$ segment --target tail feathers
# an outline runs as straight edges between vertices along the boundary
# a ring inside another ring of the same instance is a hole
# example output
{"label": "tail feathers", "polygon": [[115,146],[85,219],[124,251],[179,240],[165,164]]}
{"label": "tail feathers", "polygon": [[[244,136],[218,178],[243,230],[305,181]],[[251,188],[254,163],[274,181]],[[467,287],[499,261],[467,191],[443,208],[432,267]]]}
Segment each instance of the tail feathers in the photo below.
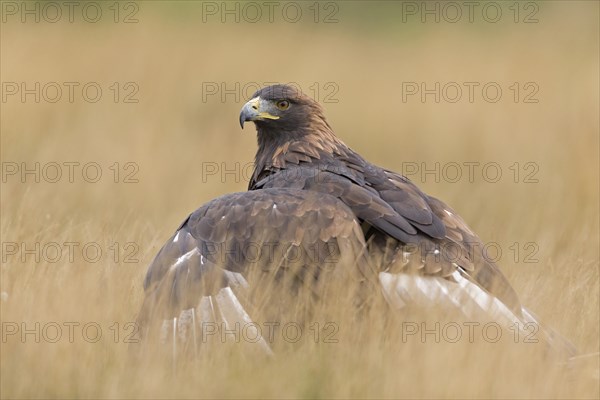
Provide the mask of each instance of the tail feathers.
{"label": "tail feathers", "polygon": [[435,276],[425,276],[410,274],[380,272],[379,279],[384,296],[389,305],[399,310],[413,306],[446,310],[451,309],[451,311],[471,321],[494,321],[503,327],[514,331],[518,330],[519,337],[531,338],[536,343],[538,338],[547,343],[554,353],[562,359],[567,359],[577,353],[575,347],[572,343],[555,331],[540,323],[538,318],[530,311],[524,308],[513,311],[497,298],[463,275],[457,270],[447,279]]}

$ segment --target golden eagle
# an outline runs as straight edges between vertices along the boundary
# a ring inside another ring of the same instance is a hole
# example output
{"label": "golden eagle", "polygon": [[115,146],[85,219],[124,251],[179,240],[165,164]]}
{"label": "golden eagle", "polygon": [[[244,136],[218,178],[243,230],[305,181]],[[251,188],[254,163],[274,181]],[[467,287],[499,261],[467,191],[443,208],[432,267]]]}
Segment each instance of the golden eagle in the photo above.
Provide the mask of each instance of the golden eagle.
{"label": "golden eagle", "polygon": [[[255,167],[247,192],[230,194],[214,199],[190,215],[160,251],[150,266],[144,284],[146,295],[139,318],[144,336],[154,327],[163,326],[162,335],[182,336],[182,330],[195,339],[205,323],[248,324],[255,321],[254,312],[273,318],[291,317],[302,320],[323,302],[338,302],[359,309],[372,292],[380,293],[393,308],[417,305],[450,305],[469,318],[490,318],[504,325],[537,323],[536,318],[521,305],[517,295],[498,267],[485,256],[480,239],[452,209],[441,201],[426,194],[404,176],[372,164],[342,142],[334,133],[318,103],[294,88],[286,85],[274,85],[259,90],[242,108],[239,119],[242,129],[246,121],[255,122],[258,140]],[[546,342],[569,345],[550,329],[541,329]],[[256,342],[267,352],[271,351],[268,341],[259,336]]]}

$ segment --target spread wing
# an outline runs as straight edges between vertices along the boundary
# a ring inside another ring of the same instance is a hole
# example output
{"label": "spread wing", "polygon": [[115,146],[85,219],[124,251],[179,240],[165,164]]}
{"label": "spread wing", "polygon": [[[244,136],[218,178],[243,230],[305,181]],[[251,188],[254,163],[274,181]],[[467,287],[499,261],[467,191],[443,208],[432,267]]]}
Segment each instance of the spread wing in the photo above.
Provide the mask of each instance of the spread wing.
{"label": "spread wing", "polygon": [[369,163],[350,149],[342,147],[333,155],[321,154],[299,157],[302,148],[290,147],[295,150],[278,158],[279,167],[266,167],[259,176],[263,179],[250,184],[252,189],[280,188],[291,188],[321,192],[338,198],[352,210],[361,223],[369,246],[370,258],[383,270],[402,272],[415,269],[427,275],[449,277],[458,269],[468,278],[498,298],[518,316],[521,312],[521,305],[515,292],[498,267],[485,256],[482,241],[451,208],[439,200],[425,194],[409,180],[401,175],[381,168]]}
{"label": "spread wing", "polygon": [[[213,200],[191,214],[161,249],[149,268],[144,283],[146,296],[138,319],[142,335],[147,336],[150,330],[159,332],[161,323],[165,332],[181,330],[181,321],[191,319],[195,327],[207,322],[223,322],[228,325],[253,323],[257,315],[275,317],[278,322],[287,315],[293,315],[296,321],[314,305],[323,301],[328,292],[348,283],[348,279],[360,284],[368,273],[364,238],[358,222],[350,209],[334,197],[315,192],[290,189],[268,189],[226,195]],[[268,349],[268,344],[261,339],[262,346]]]}
{"label": "spread wing", "polygon": [[485,256],[483,243],[455,211],[439,200],[425,194],[405,177],[369,164],[355,156],[337,160],[317,159],[286,164],[286,168],[279,168],[263,171],[261,180],[253,184],[251,188],[258,192],[275,188],[290,188],[301,191],[322,193],[340,200],[357,218],[365,235],[369,265],[376,268],[378,285],[388,304],[394,308],[434,306],[456,311],[471,320],[494,320],[506,327],[517,326],[523,329],[533,323],[540,329],[538,336],[559,354],[569,357],[575,353],[573,345],[558,333],[540,323],[534,314],[522,306],[515,291],[497,266]]}

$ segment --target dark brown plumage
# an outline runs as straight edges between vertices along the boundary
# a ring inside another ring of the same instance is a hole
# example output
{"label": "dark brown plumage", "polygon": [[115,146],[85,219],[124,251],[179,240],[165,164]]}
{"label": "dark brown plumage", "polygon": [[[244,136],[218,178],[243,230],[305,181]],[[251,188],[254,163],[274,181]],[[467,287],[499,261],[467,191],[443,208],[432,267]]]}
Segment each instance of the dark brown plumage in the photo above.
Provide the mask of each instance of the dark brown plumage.
{"label": "dark brown plumage", "polygon": [[[222,196],[208,203],[190,215],[156,257],[149,268],[144,284],[146,296],[139,318],[143,334],[162,321],[190,320],[182,313],[192,310],[193,321],[249,322],[254,311],[276,318],[307,316],[328,298],[359,306],[369,294],[382,292],[388,302],[395,306],[420,299],[437,304],[447,302],[462,308],[466,317],[479,317],[482,313],[505,324],[538,321],[521,304],[510,284],[496,265],[485,257],[481,241],[452,209],[439,200],[427,195],[405,177],[370,163],[343,143],[334,133],[318,103],[289,86],[275,85],[260,90],[244,105],[240,114],[240,125],[250,120],[256,124],[258,143],[254,170],[247,192]],[[564,349],[570,346],[550,330],[543,330],[547,342],[558,341]],[[408,276],[417,277],[413,286]]]}
{"label": "dark brown plumage", "polygon": [[[324,297],[325,292],[336,285],[347,285],[348,279],[359,284],[369,275],[363,233],[351,210],[335,197],[309,191],[275,188],[224,195],[209,202],[191,214],[161,249],[149,267],[144,282],[146,295],[138,319],[143,337],[164,321],[179,317],[182,311],[196,308],[202,298],[215,297],[222,288],[232,288],[245,310],[259,312],[264,317],[276,321],[291,315],[307,314],[315,301]],[[199,320],[212,323],[220,321],[218,306],[215,301],[210,317],[198,316]],[[269,293],[270,298],[261,300],[261,293]],[[289,305],[294,303],[299,306],[293,309]],[[350,264],[352,268],[339,269]]]}
{"label": "dark brown plumage", "polygon": [[[326,193],[338,198],[352,210],[362,224],[366,239],[370,244],[369,253],[380,252],[391,245],[394,249],[382,269],[390,267],[394,262],[398,253],[411,249],[413,260],[410,264],[429,274],[449,275],[458,268],[488,291],[496,296],[519,315],[521,306],[516,294],[504,276],[494,263],[484,257],[482,242],[452,209],[439,200],[425,194],[406,178],[396,173],[371,164],[337,138],[325,118],[322,107],[310,98],[288,86],[278,85],[262,89],[252,97],[262,99],[262,107],[279,119],[258,119],[250,112],[242,110],[247,119],[256,122],[259,148],[256,157],[256,167],[249,185],[250,190],[285,187]],[[285,100],[289,103],[288,109],[282,110],[272,105]],[[396,242],[390,242],[387,238],[394,238]]]}

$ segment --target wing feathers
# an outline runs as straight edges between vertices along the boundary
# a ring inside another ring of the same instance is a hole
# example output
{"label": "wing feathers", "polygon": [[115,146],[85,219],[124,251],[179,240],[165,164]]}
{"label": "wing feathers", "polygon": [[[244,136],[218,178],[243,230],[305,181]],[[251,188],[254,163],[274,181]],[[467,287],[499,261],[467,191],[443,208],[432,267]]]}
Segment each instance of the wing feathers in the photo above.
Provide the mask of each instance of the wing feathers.
{"label": "wing feathers", "polygon": [[[288,291],[290,295],[304,287],[310,290],[311,296],[319,295],[323,285],[322,276],[332,267],[348,268],[352,271],[370,271],[363,264],[367,263],[364,238],[353,212],[339,200],[326,194],[286,189],[266,189],[223,196],[208,203],[192,214],[159,252],[149,268],[145,281],[146,297],[138,322],[148,325],[152,319],[169,320],[176,318],[183,324],[181,311],[196,308],[199,322],[221,320],[227,323],[250,323],[252,313],[244,304],[254,310],[257,304],[251,304],[258,290],[267,282]],[[340,263],[341,258],[351,261],[354,266]]]}

